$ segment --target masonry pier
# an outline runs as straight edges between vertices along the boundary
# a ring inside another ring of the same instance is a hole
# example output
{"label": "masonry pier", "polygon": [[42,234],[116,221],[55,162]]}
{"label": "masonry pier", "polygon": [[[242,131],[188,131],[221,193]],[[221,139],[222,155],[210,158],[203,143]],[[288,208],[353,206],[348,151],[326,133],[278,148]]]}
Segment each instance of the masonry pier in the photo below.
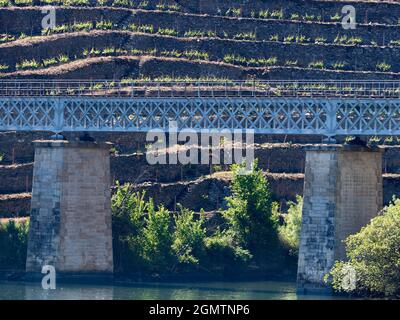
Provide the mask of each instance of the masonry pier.
{"label": "masonry pier", "polygon": [[329,292],[328,286],[323,283],[323,276],[328,273],[336,260],[345,258],[345,247],[343,241],[348,235],[356,233],[372,219],[381,209],[383,204],[382,177],[382,149],[353,145],[344,146],[336,145],[320,145],[308,147],[306,153],[301,237],[300,242],[298,266],[297,287],[299,293]]}
{"label": "masonry pier", "polygon": [[35,154],[28,248],[26,267],[27,275],[33,277],[40,274],[44,265],[51,265],[55,267],[58,277],[83,277],[96,278],[111,277],[113,272],[112,229],[111,225],[110,154],[111,143],[82,142],[52,141],[34,141]]}

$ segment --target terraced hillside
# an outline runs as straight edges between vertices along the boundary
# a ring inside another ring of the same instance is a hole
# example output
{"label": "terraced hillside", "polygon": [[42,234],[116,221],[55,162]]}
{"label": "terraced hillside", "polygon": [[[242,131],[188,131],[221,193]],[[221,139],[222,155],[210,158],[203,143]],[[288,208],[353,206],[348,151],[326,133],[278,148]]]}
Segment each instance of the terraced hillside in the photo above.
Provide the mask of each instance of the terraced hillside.
{"label": "terraced hillside", "polygon": [[[340,78],[363,79],[374,78],[387,79],[400,77],[400,66],[397,62],[400,48],[399,24],[400,2],[349,2],[356,7],[357,23],[356,30],[343,30],[341,23],[341,9],[344,3],[340,1],[259,1],[215,1],[183,0],[177,1],[149,0],[0,0],[0,78],[77,78],[81,79],[164,78],[220,78],[243,79],[252,78],[273,79]],[[42,29],[43,14],[39,5],[53,5],[56,10],[56,28]]]}
{"label": "terraced hillside", "polygon": [[[281,0],[275,1],[195,0],[0,0],[0,80],[17,78],[138,80],[213,79],[400,79],[400,65],[398,61],[400,54],[400,2]],[[227,194],[230,175],[223,166],[148,166],[144,155],[145,141],[143,134],[95,134],[95,138],[100,141],[108,140],[114,143],[117,154],[112,156],[112,174],[114,181],[133,182],[136,190],[144,190],[158,203],[162,203],[172,210],[180,203],[194,210],[205,209],[212,212],[224,206],[224,198]],[[32,140],[50,137],[49,133],[23,133],[8,132],[0,134],[0,217],[29,215],[33,155]],[[304,142],[320,142],[320,137],[258,137],[256,155],[271,184],[275,199],[284,207],[287,200],[293,200],[296,194],[302,194],[304,162]],[[384,190],[386,203],[396,194],[400,194],[399,147],[389,147],[384,162]],[[345,31],[341,25],[341,9],[344,4],[353,4],[357,11],[357,29]],[[44,15],[41,10],[43,5],[52,5],[56,10],[56,28],[43,29],[41,24]],[[288,140],[297,143],[267,143]],[[73,140],[78,134],[67,137]]]}

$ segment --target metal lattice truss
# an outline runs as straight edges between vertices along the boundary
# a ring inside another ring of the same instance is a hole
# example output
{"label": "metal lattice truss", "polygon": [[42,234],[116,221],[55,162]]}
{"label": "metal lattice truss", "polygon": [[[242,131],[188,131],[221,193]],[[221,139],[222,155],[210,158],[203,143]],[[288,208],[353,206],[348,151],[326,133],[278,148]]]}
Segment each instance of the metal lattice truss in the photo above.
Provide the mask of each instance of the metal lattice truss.
{"label": "metal lattice truss", "polygon": [[400,135],[400,99],[340,99],[318,98],[156,98],[130,98],[62,97],[1,97],[0,102],[0,130],[51,131],[57,133],[69,131],[137,132],[144,132],[154,129],[168,130],[169,122],[177,121],[178,129],[193,129],[197,131],[214,129],[221,130],[225,129],[238,130],[253,129],[255,133],[266,134],[299,134],[332,136],[341,135]]}

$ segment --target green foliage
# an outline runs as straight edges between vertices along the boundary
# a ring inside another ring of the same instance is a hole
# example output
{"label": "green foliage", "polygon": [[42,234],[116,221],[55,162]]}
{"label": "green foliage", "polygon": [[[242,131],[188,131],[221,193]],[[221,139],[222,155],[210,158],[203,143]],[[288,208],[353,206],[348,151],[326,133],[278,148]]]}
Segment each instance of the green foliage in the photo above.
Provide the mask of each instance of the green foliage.
{"label": "green foliage", "polygon": [[376,65],[377,70],[384,72],[390,71],[391,67],[391,65],[385,62],[381,62]]}
{"label": "green foliage", "polygon": [[238,245],[231,237],[216,235],[207,236],[204,224],[204,216],[202,212],[199,218],[190,210],[181,207],[180,212],[172,216],[170,212],[163,207],[156,208],[151,199],[146,202],[144,193],[133,193],[129,184],[122,186],[118,185],[112,198],[114,263],[116,271],[132,272],[137,271],[155,273],[162,273],[174,271],[178,267],[192,267],[200,265],[205,269],[216,268],[212,258],[218,252],[225,251],[225,264],[230,265],[243,262],[249,260],[249,253]]}
{"label": "green foliage", "polygon": [[[383,295],[391,296],[400,294],[400,200],[396,199],[389,206],[384,209],[383,214],[376,217],[366,226],[361,229],[357,234],[349,236],[345,241],[346,246],[347,262],[337,261],[325,279],[326,281],[330,280],[333,287],[336,291],[354,292],[362,294]],[[353,270],[355,277],[355,287],[348,287],[346,279],[349,270]]]}
{"label": "green foliage", "polygon": [[350,37],[346,35],[341,36],[339,35],[338,34],[334,40],[335,45],[336,44],[347,45],[355,45],[362,44],[363,41],[361,37]]}
{"label": "green foliage", "polygon": [[284,224],[279,227],[279,234],[284,244],[289,248],[292,253],[298,252],[300,237],[302,221],[302,214],[303,198],[297,194],[296,198],[296,202],[291,202],[293,201],[288,202],[289,207],[287,212],[284,217]]}
{"label": "green foliage", "polygon": [[14,0],[14,4],[17,6],[31,6],[33,3],[33,1],[31,0]]}
{"label": "green foliage", "polygon": [[170,4],[160,3],[156,5],[156,9],[158,10],[165,11],[172,11],[176,12],[181,10],[181,7],[179,5],[175,4]]}
{"label": "green foliage", "polygon": [[[0,43],[13,41],[15,40],[15,36],[10,35],[6,34],[2,35],[0,37]],[[0,6],[1,8],[1,3]]]}
{"label": "green foliage", "polygon": [[194,220],[194,213],[187,209],[181,207],[179,214],[175,216],[175,227],[174,238],[172,247],[180,263],[198,264],[200,260],[204,255],[206,231],[203,225],[204,221],[203,212],[198,220]]}
{"label": "green foliage", "polygon": [[207,261],[207,265],[215,269],[231,270],[243,267],[245,267],[252,258],[252,256],[249,251],[245,249],[238,244],[232,231],[233,230],[226,230],[222,231],[218,231],[212,236],[206,238],[205,242]]}
{"label": "green foliage", "polygon": [[158,34],[163,35],[173,36],[177,36],[178,34],[177,30],[170,28],[159,28],[158,30]]}
{"label": "green foliage", "polygon": [[129,27],[130,30],[134,32],[152,33],[154,33],[154,29],[153,25],[142,25],[130,24]]}
{"label": "green foliage", "polygon": [[141,238],[144,225],[144,221],[143,217],[147,208],[147,204],[144,199],[144,193],[131,193],[131,186],[127,184],[121,187],[118,183],[116,190],[112,197],[112,221],[113,235],[114,261],[116,270],[122,270],[127,269],[134,270],[143,263],[141,255],[142,247],[142,243]]}
{"label": "green foliage", "polygon": [[235,39],[244,40],[256,40],[256,34],[253,32],[243,32],[241,33],[235,34],[233,38]]}
{"label": "green foliage", "polygon": [[159,207],[156,211],[152,201],[148,201],[147,206],[148,214],[145,220],[145,227],[143,230],[142,244],[143,242],[143,258],[151,270],[164,270],[171,266],[173,261],[173,255],[171,249],[173,238],[169,228],[171,220],[169,211],[163,207]]}
{"label": "green foliage", "polygon": [[242,11],[241,8],[229,8],[226,12],[226,16],[239,17],[242,15]]}
{"label": "green foliage", "polygon": [[210,31],[194,30],[188,30],[190,31],[186,31],[184,34],[185,37],[215,37],[217,36],[216,32],[209,30]]}
{"label": "green foliage", "polygon": [[324,63],[321,59],[320,61],[314,61],[310,63],[309,63],[308,67],[311,68],[323,69],[324,67]]}
{"label": "green foliage", "polygon": [[254,254],[260,251],[267,251],[276,245],[278,222],[276,218],[272,213],[272,201],[268,183],[261,170],[257,168],[257,162],[255,161],[252,168],[249,172],[245,172],[245,164],[232,166],[233,176],[231,187],[232,196],[226,198],[228,205],[228,209],[223,213],[239,244]]}
{"label": "green foliage", "polygon": [[279,9],[281,10],[276,10],[272,11],[270,15],[272,17],[270,18],[279,19],[283,19],[284,16],[283,9]]}
{"label": "green foliage", "polygon": [[0,223],[0,268],[7,268],[24,269],[25,267],[27,249],[27,245],[29,226],[29,222],[16,222],[12,220],[4,223]]}
{"label": "green foliage", "polygon": [[24,60],[20,63],[18,63],[16,64],[16,68],[17,70],[24,69],[38,69],[40,66],[40,64],[34,59],[30,60]]}

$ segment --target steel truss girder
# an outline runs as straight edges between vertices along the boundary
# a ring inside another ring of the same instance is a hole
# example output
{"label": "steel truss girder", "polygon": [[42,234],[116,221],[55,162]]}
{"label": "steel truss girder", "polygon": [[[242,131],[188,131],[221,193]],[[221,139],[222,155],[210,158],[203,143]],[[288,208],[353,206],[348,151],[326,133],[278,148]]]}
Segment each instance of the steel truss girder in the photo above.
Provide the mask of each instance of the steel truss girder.
{"label": "steel truss girder", "polygon": [[290,134],[335,136],[340,135],[400,135],[400,99],[310,98],[123,98],[69,97],[2,97],[0,101],[0,130],[41,131],[63,132],[70,131],[133,132],[144,132],[154,129],[168,130],[169,121],[176,121],[178,129],[211,130],[244,130],[251,129],[260,134]]}

